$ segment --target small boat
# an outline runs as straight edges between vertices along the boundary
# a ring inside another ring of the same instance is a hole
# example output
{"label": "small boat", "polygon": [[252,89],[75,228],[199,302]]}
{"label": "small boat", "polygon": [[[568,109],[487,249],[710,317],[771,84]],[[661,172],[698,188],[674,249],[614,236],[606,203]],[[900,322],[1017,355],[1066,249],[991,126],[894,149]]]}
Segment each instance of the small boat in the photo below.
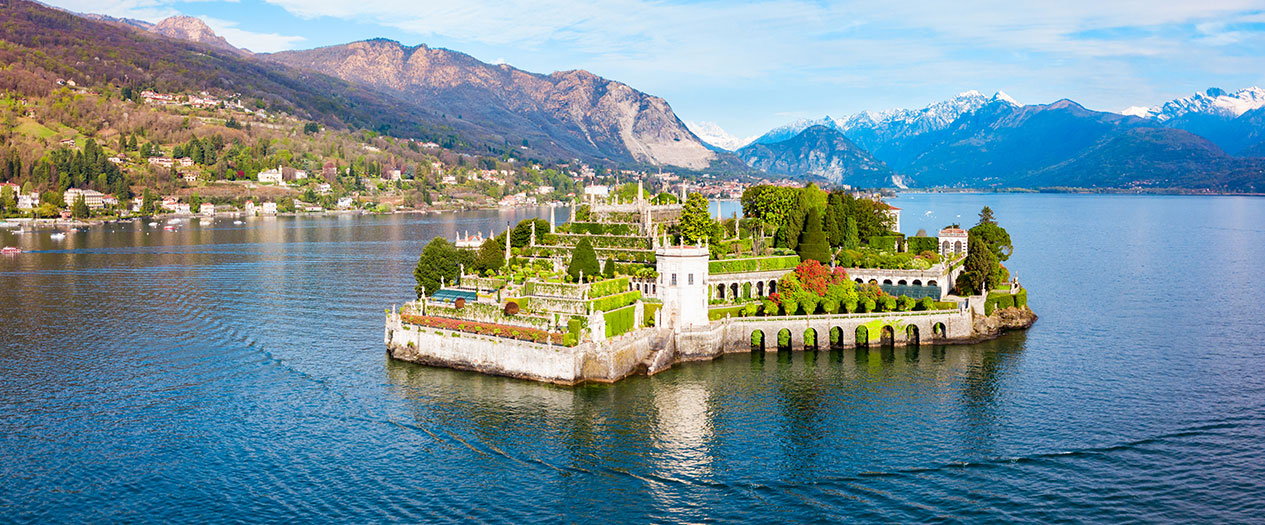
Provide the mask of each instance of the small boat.
{"label": "small boat", "polygon": [[176,231],[177,227],[174,225],[166,225],[163,230],[172,231]]}
{"label": "small boat", "polygon": [[243,224],[243,221],[239,220],[236,220],[232,223],[235,225],[239,225]]}
{"label": "small boat", "polygon": [[50,239],[55,240],[61,240],[65,238],[65,233],[59,232],[50,235]]}
{"label": "small boat", "polygon": [[0,222],[0,228],[10,229],[19,228],[21,227],[21,224],[17,222],[8,221]]}
{"label": "small boat", "polygon": [[5,255],[14,255],[22,253],[22,251],[20,248],[9,246],[7,246],[0,249],[0,254]]}
{"label": "small boat", "polygon": [[149,226],[153,227],[158,225],[158,223],[156,222],[149,222],[148,225]]}

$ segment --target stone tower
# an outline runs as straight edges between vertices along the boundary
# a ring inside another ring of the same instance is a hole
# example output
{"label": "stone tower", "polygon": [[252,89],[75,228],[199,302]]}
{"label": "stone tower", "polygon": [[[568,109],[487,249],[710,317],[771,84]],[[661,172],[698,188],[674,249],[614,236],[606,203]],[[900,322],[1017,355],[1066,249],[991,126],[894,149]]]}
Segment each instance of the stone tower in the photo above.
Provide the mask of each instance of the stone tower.
{"label": "stone tower", "polygon": [[662,299],[661,326],[677,329],[705,325],[709,323],[708,314],[709,250],[703,246],[672,246],[665,243],[656,248],[656,256],[658,276],[658,296]]}

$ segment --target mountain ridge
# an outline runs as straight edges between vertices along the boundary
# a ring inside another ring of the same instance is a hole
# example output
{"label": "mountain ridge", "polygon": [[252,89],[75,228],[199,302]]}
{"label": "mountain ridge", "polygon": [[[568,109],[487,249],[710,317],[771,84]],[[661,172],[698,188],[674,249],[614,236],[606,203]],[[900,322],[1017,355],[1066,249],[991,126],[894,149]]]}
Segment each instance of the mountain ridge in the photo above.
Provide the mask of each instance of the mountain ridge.
{"label": "mountain ridge", "polygon": [[771,143],[754,142],[737,150],[737,155],[750,166],[772,173],[804,177],[818,177],[831,182],[859,187],[905,187],[909,182],[897,175],[886,165],[855,144],[837,129],[824,125],[815,125],[809,127],[787,140]]}

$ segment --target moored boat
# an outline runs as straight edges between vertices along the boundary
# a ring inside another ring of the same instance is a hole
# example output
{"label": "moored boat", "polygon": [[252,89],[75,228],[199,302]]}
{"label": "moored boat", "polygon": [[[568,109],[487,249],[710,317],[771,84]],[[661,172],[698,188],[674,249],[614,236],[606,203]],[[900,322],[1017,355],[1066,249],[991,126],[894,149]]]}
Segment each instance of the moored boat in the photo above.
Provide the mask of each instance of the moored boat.
{"label": "moored boat", "polygon": [[14,255],[22,253],[22,251],[20,248],[9,246],[7,246],[0,249],[0,254],[5,255]]}

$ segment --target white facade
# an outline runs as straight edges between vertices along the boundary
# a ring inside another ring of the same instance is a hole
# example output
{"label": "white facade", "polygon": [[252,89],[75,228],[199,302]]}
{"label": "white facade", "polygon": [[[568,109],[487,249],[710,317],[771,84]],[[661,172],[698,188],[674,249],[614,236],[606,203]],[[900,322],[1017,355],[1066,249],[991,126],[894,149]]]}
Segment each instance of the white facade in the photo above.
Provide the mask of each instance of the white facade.
{"label": "white facade", "polygon": [[968,251],[968,234],[965,230],[958,228],[945,228],[940,231],[938,236],[939,250],[939,254],[943,257],[950,255],[966,254]]}
{"label": "white facade", "polygon": [[99,209],[103,207],[102,199],[104,195],[97,191],[89,189],[82,189],[70,188],[65,191],[63,197],[67,206],[73,206],[77,199],[81,196],[83,197],[87,206],[92,209]]}
{"label": "white facade", "polygon": [[277,212],[277,204],[274,202],[264,202],[261,207],[261,213],[265,215],[275,215]]}
{"label": "white facade", "polygon": [[212,203],[203,203],[200,208],[200,213],[207,216],[214,216],[216,213],[216,206]]}
{"label": "white facade", "polygon": [[603,185],[589,185],[584,188],[584,195],[589,196],[608,197],[610,194],[610,187]]}
{"label": "white facade", "polygon": [[658,326],[681,328],[706,325],[709,323],[708,312],[709,250],[700,246],[661,246],[656,251],[657,270],[659,274],[657,292],[663,303]]}
{"label": "white facade", "polygon": [[901,209],[890,205],[886,213],[892,219],[893,223],[892,227],[892,231],[897,232],[901,232]]}
{"label": "white facade", "polygon": [[259,182],[269,182],[279,184],[283,181],[282,173],[280,169],[268,169],[259,173],[257,178]]}

